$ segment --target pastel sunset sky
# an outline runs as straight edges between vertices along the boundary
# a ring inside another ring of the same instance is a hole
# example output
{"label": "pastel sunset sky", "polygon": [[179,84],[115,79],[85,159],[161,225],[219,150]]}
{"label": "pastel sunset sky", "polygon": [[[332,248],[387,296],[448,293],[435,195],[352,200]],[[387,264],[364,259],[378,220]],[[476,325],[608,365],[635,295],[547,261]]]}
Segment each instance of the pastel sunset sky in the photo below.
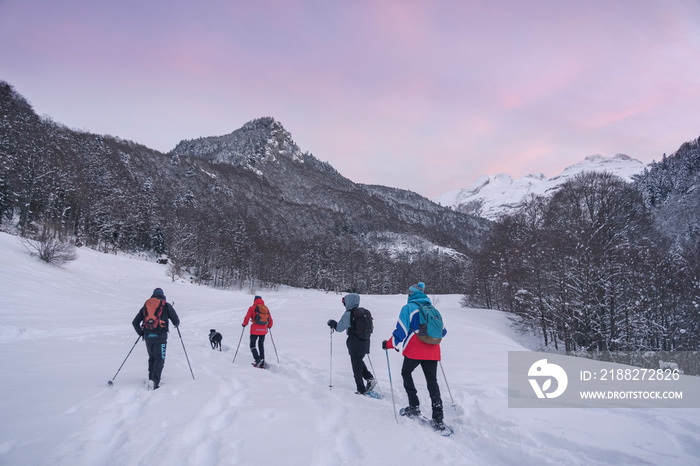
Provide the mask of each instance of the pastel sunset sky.
{"label": "pastel sunset sky", "polygon": [[647,163],[674,152],[682,143],[700,136],[700,1],[614,0],[567,1],[313,0],[245,1],[205,0],[0,0],[0,77],[28,99],[38,113],[72,128],[129,139],[166,153],[184,139],[228,134],[252,119],[270,115],[282,123],[301,149],[332,165],[352,181],[410,189],[430,198],[471,184],[481,174],[507,173],[517,178],[539,171],[550,177],[593,153],[609,157],[621,152]]}

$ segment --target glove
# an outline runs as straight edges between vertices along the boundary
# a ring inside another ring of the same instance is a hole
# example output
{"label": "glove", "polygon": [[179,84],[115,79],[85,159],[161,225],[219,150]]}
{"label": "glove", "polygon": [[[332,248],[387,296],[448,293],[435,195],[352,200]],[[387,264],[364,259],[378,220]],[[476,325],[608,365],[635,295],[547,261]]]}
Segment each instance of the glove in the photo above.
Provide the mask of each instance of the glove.
{"label": "glove", "polygon": [[381,344],[383,350],[387,350],[388,349],[387,346],[387,340],[383,340]]}
{"label": "glove", "polygon": [[336,321],[331,319],[332,320],[328,320],[327,325],[330,327],[334,330],[336,330],[337,326],[337,322]]}
{"label": "glove", "polygon": [[242,327],[246,327],[246,324],[242,324]]}
{"label": "glove", "polygon": [[144,332],[143,329],[141,329],[137,332],[140,337],[143,337],[144,336]]}

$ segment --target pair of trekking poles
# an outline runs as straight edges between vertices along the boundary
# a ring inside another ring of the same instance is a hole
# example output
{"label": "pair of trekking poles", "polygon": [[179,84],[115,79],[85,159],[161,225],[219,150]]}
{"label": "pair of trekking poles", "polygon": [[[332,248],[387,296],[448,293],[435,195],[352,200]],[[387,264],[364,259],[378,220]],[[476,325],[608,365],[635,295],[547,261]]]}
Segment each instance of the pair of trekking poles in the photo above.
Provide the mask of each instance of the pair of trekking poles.
{"label": "pair of trekking poles", "polygon": [[[245,329],[243,326],[242,330],[234,357],[232,363],[235,363],[235,360],[240,346]],[[271,339],[275,353],[277,361],[278,365],[279,363],[279,359],[278,355],[272,334],[272,331],[270,327],[269,329],[270,339]]]}
{"label": "pair of trekking poles", "polygon": [[[390,364],[388,350],[385,350],[390,386],[393,409],[396,421],[398,424],[398,420],[393,388],[393,384],[391,374]],[[333,390],[332,389],[332,367],[333,355],[332,351],[333,347],[332,340],[333,329],[331,327],[330,332],[330,372],[329,389]],[[456,405],[452,396],[450,388],[448,383],[446,377],[441,361],[438,361],[440,366],[441,371],[452,402],[452,407],[456,409]],[[371,359],[367,353],[368,360],[372,369],[372,372],[376,374],[376,372],[373,366]]]}
{"label": "pair of trekking poles", "polygon": [[[134,344],[119,368],[115,374],[113,378],[108,381],[108,386],[112,386],[114,380],[117,376],[121,369],[124,365],[138,342],[143,336],[138,336]],[[184,341],[182,338],[179,328],[180,327],[176,327],[179,337],[181,341],[182,345],[190,371],[192,375],[193,380],[195,380],[195,376],[194,376],[190,362],[185,348]]]}

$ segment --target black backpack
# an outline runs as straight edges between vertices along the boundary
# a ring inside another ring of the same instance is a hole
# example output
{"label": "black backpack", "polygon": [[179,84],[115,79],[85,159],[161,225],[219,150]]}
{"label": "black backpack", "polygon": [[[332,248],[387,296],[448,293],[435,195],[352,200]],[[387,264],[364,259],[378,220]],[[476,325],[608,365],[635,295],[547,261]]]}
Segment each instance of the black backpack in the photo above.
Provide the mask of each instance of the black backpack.
{"label": "black backpack", "polygon": [[361,307],[357,307],[351,311],[351,327],[359,338],[365,340],[369,339],[373,331],[373,318],[369,310]]}

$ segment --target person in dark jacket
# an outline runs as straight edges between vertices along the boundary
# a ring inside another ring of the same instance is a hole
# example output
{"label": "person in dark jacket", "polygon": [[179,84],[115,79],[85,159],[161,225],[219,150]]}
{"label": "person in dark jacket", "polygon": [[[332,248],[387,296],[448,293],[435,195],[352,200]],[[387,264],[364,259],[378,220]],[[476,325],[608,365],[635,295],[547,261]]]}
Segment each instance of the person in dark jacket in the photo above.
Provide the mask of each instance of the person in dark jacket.
{"label": "person in dark jacket", "polygon": [[151,297],[147,300],[134,319],[132,324],[137,333],[144,339],[149,357],[148,362],[148,388],[154,390],[159,387],[165,359],[168,329],[168,320],[172,321],[174,326],[178,327],[180,323],[178,316],[171,304],[167,303],[166,298],[162,289],[156,287]]}
{"label": "person in dark jacket", "polygon": [[[432,304],[425,292],[425,285],[422,281],[409,287],[407,304],[401,309],[398,321],[390,339],[382,341],[382,349],[401,349],[404,359],[401,373],[404,387],[410,404],[403,410],[403,414],[410,417],[420,415],[419,399],[411,373],[420,365],[425,377],[431,401],[432,413],[432,425],[439,430],[444,430],[443,415],[443,405],[437,378],[438,363],[441,358],[440,345],[431,345],[420,340],[417,335],[420,322],[419,303]],[[443,337],[447,331],[443,326]]]}
{"label": "person in dark jacket", "polygon": [[[250,347],[254,360],[253,366],[257,367],[264,368],[266,367],[265,359],[264,342],[269,329],[273,326],[273,320],[269,310],[260,296],[255,296],[253,305],[249,308],[242,325],[245,328],[251,320],[250,339]],[[256,323],[256,315],[260,313],[263,315],[267,322]],[[257,341],[257,350],[256,348]]]}
{"label": "person in dark jacket", "polygon": [[[359,307],[360,301],[360,296],[355,293],[351,293],[342,298],[342,302],[346,310],[339,321],[332,320],[328,320],[327,324],[334,330],[340,332],[347,330],[347,338],[346,343],[350,356],[353,373],[357,388],[357,394],[364,394],[372,390],[376,387],[377,383],[374,377],[367,368],[364,362],[364,356],[370,352],[370,339],[362,339],[357,335],[353,326],[352,311]],[[368,383],[365,387],[365,379]]]}

